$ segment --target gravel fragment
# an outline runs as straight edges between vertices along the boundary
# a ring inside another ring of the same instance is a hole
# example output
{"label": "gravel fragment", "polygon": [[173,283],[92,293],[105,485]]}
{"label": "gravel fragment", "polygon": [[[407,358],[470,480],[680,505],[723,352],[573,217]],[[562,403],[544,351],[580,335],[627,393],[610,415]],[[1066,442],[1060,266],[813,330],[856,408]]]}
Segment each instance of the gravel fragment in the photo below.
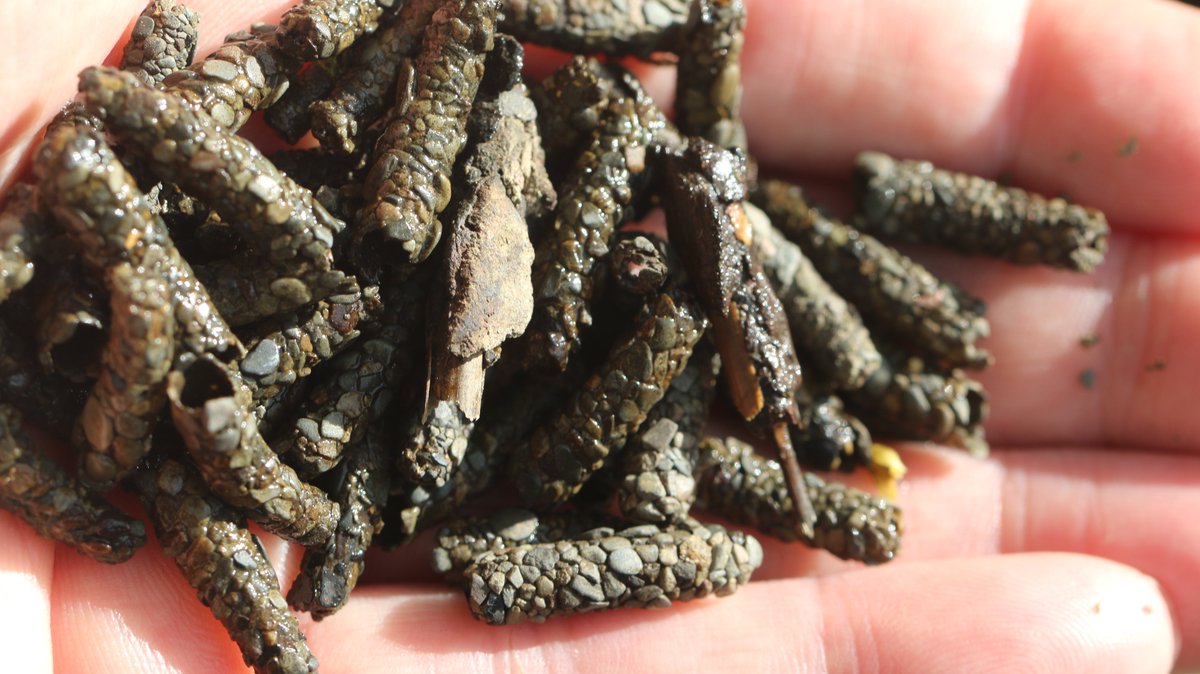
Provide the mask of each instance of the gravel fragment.
{"label": "gravel fragment", "polygon": [[[779,464],[756,453],[752,447],[733,438],[722,440],[710,437],[702,441],[699,471],[697,507],[736,523],[746,525],[785,541],[800,541],[812,547],[825,549],[839,557],[874,564],[890,561],[898,553],[902,528],[900,510],[886,501],[835,483],[827,483],[811,473],[804,474],[805,486],[817,515],[813,537],[805,535],[792,506],[789,488]],[[752,557],[761,558],[760,549]]]}
{"label": "gravel fragment", "polygon": [[648,58],[658,52],[672,51],[677,47],[688,20],[689,0],[646,0],[642,2],[612,2],[608,0],[508,0],[499,29],[523,40],[581,54],[604,53],[615,56],[630,55]]}
{"label": "gravel fragment", "polygon": [[[574,394],[555,419],[535,431],[529,440],[516,446],[510,464],[510,476],[527,503],[538,509],[561,503],[579,491],[586,479],[602,465],[610,453],[620,451],[630,433],[638,427],[649,411],[662,397],[673,378],[683,369],[706,325],[694,302],[684,297],[660,294],[650,299],[631,336],[615,345],[604,365]],[[618,414],[625,404],[631,404],[636,412],[623,421]]]}
{"label": "gravel fragment", "polygon": [[152,429],[166,404],[165,379],[173,361],[175,324],[167,280],[155,271],[162,267],[148,260],[146,265],[135,267],[125,262],[112,267],[108,275],[113,319],[108,343],[105,348],[103,370],[81,414],[76,432],[76,444],[84,451],[80,463],[82,479],[92,488],[105,489],[132,473],[151,449]]}
{"label": "gravel fragment", "polygon": [[197,593],[199,598],[225,627],[242,652],[245,662],[261,674],[297,674],[317,672],[317,661],[310,651],[295,616],[288,611],[276,575],[259,542],[247,528],[243,518],[209,491],[205,484],[191,468],[176,460],[166,460],[157,467],[137,474],[134,483],[154,523],[158,539]]}
{"label": "gravel fragment", "polygon": [[161,84],[164,78],[177,70],[191,65],[198,39],[199,14],[175,0],[151,0],[135,22],[130,38],[123,50],[120,68],[135,73],[148,84]]}
{"label": "gravel fragment", "polygon": [[365,568],[365,555],[373,540],[383,527],[383,509],[386,504],[390,482],[387,452],[378,433],[368,433],[360,443],[350,449],[329,494],[340,506],[341,516],[330,540],[324,545],[307,549],[301,562],[301,569],[288,594],[288,604],[297,610],[307,611],[318,621],[341,610]]}
{"label": "gravel fragment", "polygon": [[334,268],[329,241],[346,226],[316,201],[311,192],[284,175],[250,142],[224,128],[211,117],[189,105],[184,98],[144,86],[130,75],[96,66],[82,72],[79,83],[89,109],[105,120],[109,128],[135,148],[136,155],[159,175],[207,201],[225,219],[237,226],[239,232],[257,251],[276,263],[292,263],[291,273],[304,292],[297,294],[289,285],[263,281],[254,284],[253,300],[263,302],[268,313],[293,309],[339,291],[347,278]]}
{"label": "gravel fragment", "polygon": [[194,461],[212,490],[228,503],[240,508],[271,532],[307,545],[322,545],[332,534],[339,516],[339,506],[318,489],[302,482],[293,469],[283,464],[258,433],[255,417],[248,410],[250,391],[242,385],[238,374],[208,357],[184,362],[168,376],[167,391],[173,419]]}
{"label": "gravel fragment", "polygon": [[12,294],[28,284],[33,277],[34,269],[33,259],[37,235],[46,228],[36,213],[36,196],[33,186],[26,184],[17,184],[10,191],[0,216],[0,305]]}
{"label": "gravel fragment", "polygon": [[396,97],[397,78],[401,69],[413,67],[411,59],[417,52],[422,38],[435,10],[442,6],[442,0],[409,0],[401,5],[394,20],[372,35],[364,36],[348,55],[349,63],[340,74],[332,90],[320,100],[310,106],[312,132],[327,152],[346,154],[361,149],[365,130],[383,115]]}
{"label": "gravel fragment", "polygon": [[898,160],[877,152],[864,152],[856,159],[853,184],[859,216],[854,222],[861,230],[906,241],[938,244],[966,254],[984,254],[1020,265],[1048,265],[1081,272],[1090,272],[1103,260],[1108,244],[1109,227],[1103,213],[1056,198],[1050,199],[1015,188],[1005,187],[984,178],[938,169],[928,161]]}
{"label": "gravel fragment", "polygon": [[396,0],[305,0],[290,9],[281,17],[276,37],[279,47],[293,57],[300,60],[327,59],[349,48],[361,36],[375,31],[382,13],[395,5]]}
{"label": "gravel fragment", "polygon": [[442,235],[437,216],[450,201],[450,176],[455,160],[464,144],[467,118],[482,76],[485,52],[491,51],[497,0],[445,0],[433,16],[415,67],[416,77],[414,94],[401,115],[387,126],[376,146],[374,164],[363,188],[369,202],[359,215],[359,227],[355,234],[355,256],[360,265],[379,256],[374,246],[381,241],[396,247],[396,253],[409,262],[418,262],[427,258]]}
{"label": "gravel fragment", "polygon": [[941,281],[921,265],[874,238],[823,214],[809,205],[799,188],[780,181],[761,181],[751,198],[784,234],[799,245],[827,282],[858,309],[872,329],[897,339],[914,349],[946,361],[954,366],[981,368],[991,362],[991,354],[975,345],[978,340],[991,334],[982,302],[954,285]]}
{"label": "gravel fragment", "polygon": [[[579,553],[584,547],[596,547],[586,541],[565,540],[508,547],[482,553],[464,572],[465,592],[474,617],[494,626],[528,621],[541,622],[547,618],[581,612],[623,607],[659,608],[713,594],[724,597],[749,580],[755,568],[750,561],[762,557],[751,553],[748,547],[759,547],[752,537],[736,532],[727,532],[719,526],[689,520],[681,527],[655,531],[651,536],[628,537],[629,547],[621,547],[606,555],[601,562],[590,562]],[[536,560],[541,573],[534,582],[510,571],[518,567],[517,559]],[[657,563],[644,563],[634,549],[651,545],[659,551]]]}

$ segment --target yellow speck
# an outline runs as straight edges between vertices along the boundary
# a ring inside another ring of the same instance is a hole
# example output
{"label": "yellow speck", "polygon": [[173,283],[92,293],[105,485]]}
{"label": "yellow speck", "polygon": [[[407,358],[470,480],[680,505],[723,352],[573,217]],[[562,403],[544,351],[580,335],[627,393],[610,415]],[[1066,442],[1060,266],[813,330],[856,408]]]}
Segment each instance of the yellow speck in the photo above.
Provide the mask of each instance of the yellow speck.
{"label": "yellow speck", "polygon": [[126,250],[131,250],[135,247],[142,237],[142,229],[136,228],[130,231],[127,235],[124,242],[124,246]]}
{"label": "yellow speck", "polygon": [[907,468],[904,464],[898,452],[889,446],[873,443],[871,449],[871,465],[869,469],[882,496],[888,499],[895,499],[897,495],[897,486],[907,472]]}

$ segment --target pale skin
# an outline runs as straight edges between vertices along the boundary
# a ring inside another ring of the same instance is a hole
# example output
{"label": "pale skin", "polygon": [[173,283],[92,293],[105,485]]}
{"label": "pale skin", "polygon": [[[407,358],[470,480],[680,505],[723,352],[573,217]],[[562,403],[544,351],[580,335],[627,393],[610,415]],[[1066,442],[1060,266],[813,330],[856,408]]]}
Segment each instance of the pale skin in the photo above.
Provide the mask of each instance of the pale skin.
{"label": "pale skin", "polygon": [[[866,570],[796,546],[765,542],[767,565],[735,597],[653,612],[612,612],[502,630],[474,623],[460,594],[432,583],[425,548],[372,558],[370,576],[343,612],[319,624],[301,620],[324,672],[612,670],[953,671],[1158,672],[1200,669],[1200,416],[1194,412],[1194,382],[1200,359],[1200,89],[1193,71],[1200,59],[1200,11],[1169,0],[877,0],[873,3],[752,0],[744,62],[746,120],[753,149],[764,164],[825,181],[844,182],[856,152],[877,149],[993,176],[1005,171],[1018,184],[1105,209],[1115,229],[1107,262],[1091,277],[937,254],[921,257],[988,300],[997,365],[982,377],[992,396],[992,458],[978,461],[948,448],[901,445],[911,471],[900,492],[907,532],[900,560]],[[12,516],[0,511],[0,647],[6,670],[26,672],[238,672],[241,656],[154,543],[123,566],[105,567],[37,537]],[[78,70],[109,57],[141,7],[141,0],[83,2],[4,2],[0,17],[0,185],[15,180],[38,130],[73,93]],[[225,33],[278,16],[286,1],[192,0],[202,16],[201,54],[210,51]],[[296,571],[300,550],[265,536],[267,550],[286,579]],[[670,76],[654,71],[649,84],[667,97]],[[1083,370],[1094,372],[1094,387],[1080,385]],[[1095,347],[1079,345],[1086,335],[1100,336]]]}

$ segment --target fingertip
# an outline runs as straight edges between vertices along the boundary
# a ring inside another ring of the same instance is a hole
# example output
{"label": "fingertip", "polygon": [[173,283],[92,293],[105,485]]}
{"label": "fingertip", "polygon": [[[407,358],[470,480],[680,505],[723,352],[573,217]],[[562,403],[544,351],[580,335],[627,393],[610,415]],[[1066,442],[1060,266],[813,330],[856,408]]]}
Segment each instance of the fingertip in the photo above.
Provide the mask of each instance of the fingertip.
{"label": "fingertip", "polygon": [[1026,671],[1135,673],[1171,671],[1178,644],[1173,618],[1157,581],[1127,566],[1093,557],[1059,553],[1040,553],[914,564],[873,575],[849,574],[822,580],[826,652],[830,671],[857,671],[865,668],[886,671]]}

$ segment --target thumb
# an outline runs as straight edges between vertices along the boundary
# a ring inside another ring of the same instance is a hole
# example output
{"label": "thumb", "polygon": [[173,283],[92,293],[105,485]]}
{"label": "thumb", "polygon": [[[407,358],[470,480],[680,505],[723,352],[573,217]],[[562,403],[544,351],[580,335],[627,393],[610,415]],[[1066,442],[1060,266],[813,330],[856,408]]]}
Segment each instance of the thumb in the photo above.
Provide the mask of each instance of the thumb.
{"label": "thumb", "polygon": [[378,586],[363,589],[336,618],[309,626],[309,642],[326,672],[390,672],[400,668],[464,671],[517,670],[620,671],[635,663],[639,671],[759,671],[902,672],[989,671],[1121,673],[1170,671],[1177,643],[1167,606],[1156,582],[1128,567],[1097,558],[1067,554],[1022,554],[880,567],[819,578],[751,582],[730,598],[680,605],[660,611],[622,611],[581,615],[537,625],[496,628],[473,622],[459,593]]}

